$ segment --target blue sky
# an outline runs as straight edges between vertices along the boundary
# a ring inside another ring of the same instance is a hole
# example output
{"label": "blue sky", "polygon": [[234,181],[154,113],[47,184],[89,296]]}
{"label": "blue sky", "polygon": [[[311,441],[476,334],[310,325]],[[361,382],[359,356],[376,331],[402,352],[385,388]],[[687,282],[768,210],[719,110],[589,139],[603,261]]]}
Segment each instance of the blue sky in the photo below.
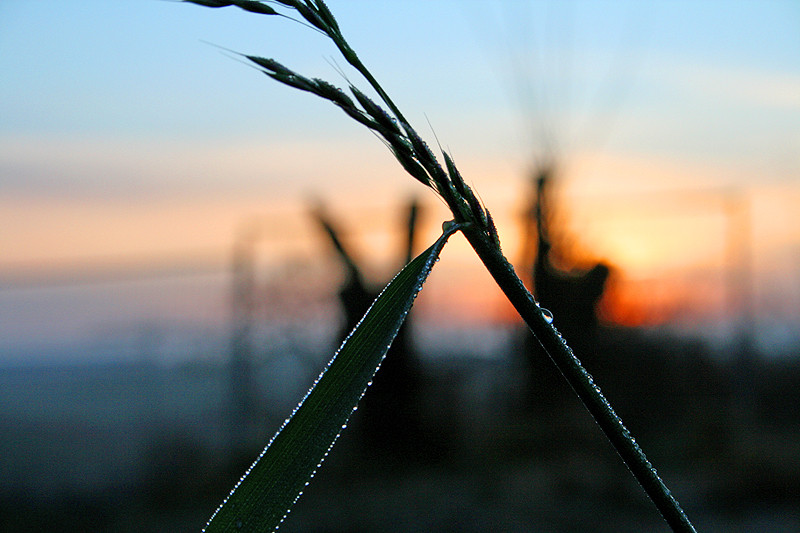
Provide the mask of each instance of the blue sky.
{"label": "blue sky", "polygon": [[[800,6],[795,1],[515,2],[417,0],[376,2],[329,1],[350,43],[432,145],[439,138],[507,230],[510,250],[514,251],[514,210],[519,208],[531,159],[544,145],[540,124],[556,138],[572,229],[590,242],[594,254],[614,260],[639,280],[651,276],[655,265],[675,271],[721,263],[719,213],[678,223],[673,206],[665,208],[668,224],[641,222],[622,207],[608,208],[609,197],[644,191],[738,188],[752,194],[759,270],[780,274],[777,292],[799,294],[796,265],[800,258],[800,222],[795,214],[800,188]],[[279,210],[300,218],[309,195],[317,195],[357,218],[383,212],[420,187],[401,172],[381,143],[327,103],[278,85],[208,42],[237,51],[273,57],[300,72],[344,85],[333,46],[309,29],[284,19],[154,0],[77,1],[5,0],[0,10],[0,271],[95,258],[154,255],[226,249],[243,217]],[[684,236],[657,238],[665,246],[651,247],[654,232],[674,230]],[[523,104],[514,96],[523,79],[530,86]],[[681,250],[665,243],[687,241],[685,231],[695,239]],[[523,69],[511,74],[514,56]]]}
{"label": "blue sky", "polygon": [[[534,64],[529,75],[555,78],[532,85],[554,93],[567,86],[572,93],[553,97],[581,122],[605,111],[582,108],[580,97],[620,89],[621,96],[597,103],[618,107],[619,131],[609,134],[630,149],[722,158],[741,154],[749,144],[753,153],[772,148],[791,161],[797,142],[797,86],[800,70],[800,9],[796,2],[653,2],[598,2],[534,3],[531,9],[521,2],[349,2],[331,3],[352,43],[414,119],[430,119],[440,139],[457,153],[485,146],[489,152],[520,152],[521,146],[503,147],[521,136],[513,122],[518,105],[508,96],[517,80],[507,74],[510,44],[545,60],[544,69]],[[5,74],[0,90],[0,136],[43,144],[69,140],[154,143],[267,142],[291,139],[325,138],[332,134],[364,139],[331,108],[271,83],[202,40],[240,51],[274,56],[299,71],[342,82],[328,61],[336,55],[323,38],[294,23],[225,9],[215,10],[163,1],[7,1],[1,6],[0,66]],[[35,189],[40,184],[4,172],[16,187]],[[654,122],[652,132],[622,126],[639,118]],[[607,64],[621,57],[624,68],[614,72]],[[524,37],[522,25],[538,35]],[[759,135],[748,137],[748,125]],[[571,63],[555,65],[561,57]],[[668,124],[678,116],[680,124]]]}
{"label": "blue sky", "polygon": [[[690,167],[691,178],[676,176],[674,187],[750,184],[756,172],[760,183],[795,182],[800,166],[800,8],[796,2],[511,2],[348,2],[331,4],[351,42],[421,131],[451,149],[482,194],[503,203],[518,194],[519,177],[544,145],[541,128],[555,136],[562,160],[573,162],[592,152],[615,158]],[[84,202],[80,210],[121,202],[152,207],[152,201],[205,201],[216,196],[265,196],[276,202],[298,202],[312,191],[340,202],[361,202],[373,187],[393,192],[415,190],[379,143],[331,106],[276,84],[204,41],[242,52],[270,55],[304,73],[342,84],[332,46],[309,29],[282,19],[162,1],[10,2],[3,2],[0,41],[0,128],[3,202],[10,204],[43,200],[63,206]],[[592,171],[574,181],[577,191],[629,189],[639,183],[666,188],[662,180],[644,180],[617,169],[618,179]],[[74,255],[102,251],[104,245],[89,238]],[[524,105],[514,96],[523,79],[530,85]],[[514,64],[523,66],[522,76],[509,73]],[[30,257],[47,258],[46,249]],[[0,236],[0,247],[12,244]]]}

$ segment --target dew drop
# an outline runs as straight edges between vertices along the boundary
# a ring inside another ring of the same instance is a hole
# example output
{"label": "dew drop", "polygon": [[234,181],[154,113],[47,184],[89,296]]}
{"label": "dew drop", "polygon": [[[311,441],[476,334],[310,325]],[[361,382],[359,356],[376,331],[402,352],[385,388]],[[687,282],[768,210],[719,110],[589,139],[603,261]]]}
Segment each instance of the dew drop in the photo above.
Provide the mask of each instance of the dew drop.
{"label": "dew drop", "polygon": [[552,312],[547,309],[543,308],[540,308],[540,310],[544,319],[545,319],[548,324],[551,324],[553,321],[553,316]]}

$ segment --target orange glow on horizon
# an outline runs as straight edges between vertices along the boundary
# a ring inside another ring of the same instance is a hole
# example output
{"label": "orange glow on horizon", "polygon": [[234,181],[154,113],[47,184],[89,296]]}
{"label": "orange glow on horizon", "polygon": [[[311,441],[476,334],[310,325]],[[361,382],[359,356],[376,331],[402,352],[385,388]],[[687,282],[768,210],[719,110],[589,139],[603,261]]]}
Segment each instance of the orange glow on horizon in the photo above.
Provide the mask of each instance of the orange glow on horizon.
{"label": "orange glow on horizon", "polygon": [[674,323],[702,322],[724,315],[724,288],[720,279],[693,279],[685,277],[667,277],[635,280],[617,276],[612,278],[598,307],[598,313],[601,320],[607,323],[631,327],[651,327]]}
{"label": "orange glow on horizon", "polygon": [[[555,201],[565,267],[587,267],[600,260],[609,263],[616,273],[599,308],[604,321],[631,326],[651,326],[724,314],[724,278],[730,266],[726,239],[730,225],[725,213],[724,189],[702,189],[721,169],[704,176],[702,167],[686,168],[662,161],[630,158],[620,154],[599,159],[607,167],[593,173],[587,168],[576,178],[565,177],[557,184]],[[263,228],[262,255],[274,263],[295,260],[319,261],[328,251],[308,215],[309,199],[297,188],[256,178],[226,187],[193,188],[185,195],[177,188],[164,197],[142,193],[138,195],[25,197],[8,193],[0,199],[0,225],[15,229],[0,235],[4,258],[0,267],[42,264],[53,265],[95,258],[156,257],[197,250],[218,254],[216,263],[227,269],[229,250],[243,224],[256,219]],[[339,179],[350,167],[321,175],[326,188],[316,192],[341,224],[371,280],[385,283],[398,268],[403,231],[404,202],[416,193],[423,205],[417,253],[439,235],[441,222],[451,217],[444,206],[418,184],[397,173],[396,165],[379,146],[359,168],[361,173],[382,176],[363,186],[359,176]],[[432,320],[504,324],[520,320],[459,235],[450,241],[421,298],[428,298],[423,311]],[[530,185],[522,172],[516,178],[507,164],[494,169],[491,161],[465,155],[461,160],[498,225],[504,253],[517,267],[518,273],[527,283],[531,276],[519,264],[523,238],[521,222]],[[797,246],[796,188],[761,188],[747,191],[752,202],[754,243],[781,252],[782,267],[788,271],[796,262],[790,246]],[[242,151],[232,172],[255,176],[264,162],[248,150]],[[276,174],[282,175],[294,160],[302,160],[298,146],[285,152]],[[701,194],[690,193],[693,182],[672,179],[681,175],[693,177]],[[223,161],[228,156],[206,154],[204,161]],[[190,180],[195,164],[180,172]],[[698,283],[690,278],[700,272],[706,279]],[[172,163],[164,163],[157,175],[166,173]],[[754,266],[759,272],[768,270],[766,262]],[[316,150],[314,142],[304,148]]]}

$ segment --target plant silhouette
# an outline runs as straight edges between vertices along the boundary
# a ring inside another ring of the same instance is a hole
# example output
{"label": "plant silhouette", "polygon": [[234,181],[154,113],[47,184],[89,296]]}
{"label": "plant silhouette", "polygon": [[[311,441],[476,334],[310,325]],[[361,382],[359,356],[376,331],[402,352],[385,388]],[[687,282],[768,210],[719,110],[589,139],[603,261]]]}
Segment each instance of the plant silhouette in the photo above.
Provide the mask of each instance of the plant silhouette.
{"label": "plant silhouette", "polygon": [[[419,453],[427,441],[424,437],[423,420],[420,404],[422,384],[423,379],[417,354],[412,342],[409,317],[399,331],[374,381],[359,410],[362,426],[362,436],[365,454],[375,456],[389,464],[397,464],[415,457],[430,457],[430,453]],[[324,232],[344,270],[345,276],[338,292],[339,302],[344,315],[344,321],[339,333],[339,340],[343,341],[357,325],[379,293],[366,279],[363,270],[342,237],[341,225],[337,224],[322,205],[318,204],[312,209],[312,216]],[[411,199],[406,207],[407,215],[404,247],[401,259],[405,265],[413,256],[420,208],[416,199]]]}

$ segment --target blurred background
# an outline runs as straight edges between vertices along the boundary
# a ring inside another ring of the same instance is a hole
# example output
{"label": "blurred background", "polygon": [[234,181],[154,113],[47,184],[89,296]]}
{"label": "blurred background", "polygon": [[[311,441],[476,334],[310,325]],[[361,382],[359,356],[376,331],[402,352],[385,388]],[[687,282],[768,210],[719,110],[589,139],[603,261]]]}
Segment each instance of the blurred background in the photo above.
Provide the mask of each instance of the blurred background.
{"label": "blurred background", "polygon": [[[343,86],[356,79],[324,38],[289,20],[160,1],[5,1],[0,4],[0,449],[0,531],[197,531],[312,383],[366,303],[407,259],[434,240],[448,214],[432,194],[406,175],[381,143],[331,105],[273,82],[224,49],[273,57],[298,72]],[[352,46],[429,143],[448,150],[496,219],[505,251],[603,389],[700,531],[800,530],[800,74],[800,6],[795,2],[331,1],[330,6]],[[282,529],[293,531],[664,531],[665,524],[461,239],[455,236],[446,248],[363,406]]]}

